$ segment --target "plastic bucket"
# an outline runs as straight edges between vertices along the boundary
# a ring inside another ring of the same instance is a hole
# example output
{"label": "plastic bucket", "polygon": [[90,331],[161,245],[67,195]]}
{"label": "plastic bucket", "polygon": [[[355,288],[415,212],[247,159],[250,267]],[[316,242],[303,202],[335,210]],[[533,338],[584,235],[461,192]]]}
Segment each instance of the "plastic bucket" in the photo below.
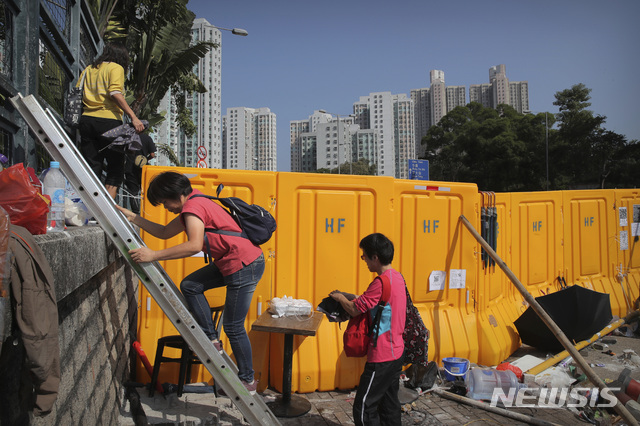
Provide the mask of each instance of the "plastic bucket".
{"label": "plastic bucket", "polygon": [[441,359],[443,363],[445,374],[445,378],[450,381],[455,381],[457,377],[463,377],[466,375],[469,368],[469,360],[463,358],[451,357]]}

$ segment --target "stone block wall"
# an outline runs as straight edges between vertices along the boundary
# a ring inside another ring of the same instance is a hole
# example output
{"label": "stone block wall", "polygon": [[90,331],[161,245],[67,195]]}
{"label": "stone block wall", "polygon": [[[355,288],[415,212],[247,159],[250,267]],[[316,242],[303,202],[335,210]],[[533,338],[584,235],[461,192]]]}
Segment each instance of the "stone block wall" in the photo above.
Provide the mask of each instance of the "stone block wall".
{"label": "stone block wall", "polygon": [[131,345],[136,338],[138,301],[138,278],[99,226],[87,226],[35,237],[48,259],[54,274],[58,312],[61,378],[58,397],[51,413],[42,417],[33,417],[28,409],[28,401],[19,398],[20,374],[26,372],[21,363],[21,344],[15,345],[11,338],[3,343],[3,364],[0,369],[0,381],[5,380],[11,385],[0,393],[0,412],[0,425],[5,426],[7,410],[11,410],[19,424],[45,425],[115,425],[126,406],[124,383],[132,379],[135,353]]}

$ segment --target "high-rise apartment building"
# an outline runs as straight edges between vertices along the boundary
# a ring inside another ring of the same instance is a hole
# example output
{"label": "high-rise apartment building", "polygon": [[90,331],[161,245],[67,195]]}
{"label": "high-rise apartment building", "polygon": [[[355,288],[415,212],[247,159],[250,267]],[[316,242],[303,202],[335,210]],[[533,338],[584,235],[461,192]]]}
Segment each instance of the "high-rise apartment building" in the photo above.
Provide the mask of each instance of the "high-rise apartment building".
{"label": "high-rise apartment building", "polygon": [[318,159],[317,150],[317,136],[315,132],[309,133],[303,133],[300,137],[300,148],[303,154],[302,157],[303,159],[301,163],[302,165],[302,169],[296,171],[307,172],[312,172],[318,169],[317,164],[317,157]]}
{"label": "high-rise apartment building", "polygon": [[[292,171],[301,172],[313,172],[319,169],[327,169],[334,170],[348,162],[354,163],[363,158],[371,164],[377,164],[379,159],[378,140],[378,132],[371,129],[361,130],[359,125],[355,123],[356,119],[354,115],[339,118],[326,113],[315,112],[308,120],[291,121],[290,125],[292,141],[291,145]],[[341,172],[346,173],[346,169],[343,165]]]}
{"label": "high-rise apartment building", "polygon": [[395,176],[403,179],[409,178],[408,165],[408,159],[416,159],[416,146],[413,102],[405,95],[397,96],[394,105],[394,118],[395,124],[394,129],[394,133],[395,172]]}
{"label": "high-rise apartment building", "polygon": [[493,103],[492,105],[494,108],[501,104],[509,104],[510,99],[509,84],[508,78],[506,76],[506,69],[505,65],[496,65],[498,66],[491,67],[489,71],[490,77],[490,82],[492,86],[492,95]]}
{"label": "high-rise apartment building", "polygon": [[492,87],[490,83],[484,83],[482,84],[476,84],[470,85],[469,94],[469,101],[478,103],[487,108],[492,108]]}
{"label": "high-rise apartment building", "polygon": [[428,129],[439,122],[441,118],[457,106],[462,106],[466,105],[466,90],[465,86],[446,86],[444,72],[440,70],[430,70],[430,88],[415,89],[411,90],[411,98],[413,102],[415,122],[414,133],[416,152],[416,157],[422,157],[425,150],[421,142],[423,137],[427,135]]}
{"label": "high-rise apartment building", "polygon": [[317,170],[317,155],[316,148],[317,144],[315,132],[318,124],[330,122],[332,118],[331,114],[314,111],[313,115],[309,116],[308,120],[298,120],[290,122],[290,131],[291,171],[296,172],[311,172]]}
{"label": "high-rise apartment building", "polygon": [[176,106],[172,99],[172,88],[169,89],[159,104],[158,111],[165,111],[164,120],[157,127],[155,132],[150,135],[154,141],[158,149],[156,156],[156,164],[160,166],[168,166],[173,165],[172,161],[164,152],[163,145],[168,146],[174,153],[178,153],[179,128],[176,120],[177,114]]}
{"label": "high-rise apartment building", "polygon": [[431,113],[430,88],[423,88],[419,89],[412,89],[410,94],[414,107],[415,138],[416,152],[416,158],[420,158],[423,157],[425,151],[421,143],[422,138],[426,135],[431,125]]}
{"label": "high-rise apartment building", "polygon": [[309,133],[310,125],[308,120],[298,120],[290,122],[290,171],[296,172],[311,171],[303,166],[303,153],[301,137],[303,133]]}
{"label": "high-rise apartment building", "polygon": [[227,113],[223,118],[223,156],[222,167],[232,169],[255,170],[264,170],[275,171],[277,167],[276,144],[276,115],[267,108],[255,108],[238,107],[227,109]]}
{"label": "high-rise apartment building", "polygon": [[517,111],[521,113],[529,110],[528,81],[518,81],[510,82],[506,76],[506,66],[502,64],[490,68],[489,72],[490,76],[491,92],[492,98],[491,107],[495,108],[501,104],[506,104],[511,106]]}
{"label": "high-rise apartment building", "polygon": [[[328,168],[329,169],[334,169],[347,162],[352,162],[352,132],[351,125],[348,121],[341,118],[339,121],[333,119],[329,122],[317,123],[315,134],[316,150],[316,169]],[[312,147],[308,145],[308,150]]]}
{"label": "high-rise apartment building", "polygon": [[378,175],[383,175],[406,178],[408,174],[408,159],[416,159],[415,148],[414,117],[413,101],[404,94],[393,95],[389,92],[377,92],[360,98],[353,106],[354,114],[340,117],[317,111],[307,120],[294,121],[290,122],[291,146],[291,171],[311,172],[321,168],[334,169],[347,162],[353,163],[363,158],[376,165]]}
{"label": "high-rise apartment building", "polygon": [[353,154],[354,162],[364,159],[368,161],[371,164],[378,164],[379,160],[378,137],[378,133],[371,129],[358,129],[355,133],[354,139]]}
{"label": "high-rise apartment building", "polygon": [[361,98],[358,102],[354,103],[353,109],[355,117],[355,123],[359,125],[361,129],[371,129],[377,132],[378,159],[377,166],[377,175],[393,176],[399,178],[407,178],[408,174],[407,170],[408,160],[416,158],[414,114],[413,101],[404,94],[393,95],[389,92],[375,92]]}
{"label": "high-rise apartment building", "polygon": [[256,154],[255,161],[257,161],[257,170],[277,171],[277,144],[276,129],[277,125],[276,114],[271,112],[269,108],[259,108],[255,114],[255,118],[254,137],[256,149],[255,150]]}
{"label": "high-rise apartment building", "polygon": [[194,72],[207,90],[205,93],[194,93],[186,96],[186,106],[191,109],[193,122],[197,128],[193,136],[187,137],[180,131],[177,155],[187,167],[195,167],[198,161],[197,152],[198,147],[203,146],[207,152],[203,162],[210,168],[222,168],[221,115],[221,51],[222,47],[221,32],[205,19],[197,18],[193,23],[191,32],[193,41],[209,41],[217,43],[219,47],[215,49],[211,49],[199,62],[194,68]]}
{"label": "high-rise apartment building", "polygon": [[466,106],[466,86],[446,86],[446,112],[448,113],[456,107],[459,106]]}
{"label": "high-rise apartment building", "polygon": [[[424,151],[421,142],[422,138],[426,135],[430,127],[437,124],[441,118],[456,107],[466,105],[465,86],[445,86],[444,72],[439,70],[430,70],[431,88],[411,89],[411,96],[414,105],[415,125],[415,136],[417,153],[418,157],[423,157]],[[488,108],[495,108],[500,104],[508,104],[521,113],[529,110],[528,81],[510,82],[506,75],[506,66],[502,64],[489,68],[490,83],[476,84],[470,85],[469,92],[469,102],[476,102]]]}
{"label": "high-rise apartment building", "polygon": [[510,101],[510,105],[520,113],[523,113],[530,110],[529,108],[528,81],[516,81],[509,83]]}
{"label": "high-rise apartment building", "polygon": [[447,114],[446,99],[446,93],[444,72],[439,70],[430,70],[431,98],[430,97],[431,108],[431,121],[432,125],[437,124],[443,116]]}

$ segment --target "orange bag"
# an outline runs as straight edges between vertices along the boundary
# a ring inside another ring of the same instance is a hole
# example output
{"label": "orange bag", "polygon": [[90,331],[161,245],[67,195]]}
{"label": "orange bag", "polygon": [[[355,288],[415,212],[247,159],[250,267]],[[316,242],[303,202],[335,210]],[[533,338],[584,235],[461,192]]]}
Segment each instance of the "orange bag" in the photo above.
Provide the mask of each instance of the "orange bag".
{"label": "orange bag", "polygon": [[46,234],[47,217],[50,202],[37,189],[35,185],[41,186],[39,181],[33,172],[31,178],[21,162],[0,172],[0,205],[5,209],[14,225],[25,227],[32,235],[42,234]]}

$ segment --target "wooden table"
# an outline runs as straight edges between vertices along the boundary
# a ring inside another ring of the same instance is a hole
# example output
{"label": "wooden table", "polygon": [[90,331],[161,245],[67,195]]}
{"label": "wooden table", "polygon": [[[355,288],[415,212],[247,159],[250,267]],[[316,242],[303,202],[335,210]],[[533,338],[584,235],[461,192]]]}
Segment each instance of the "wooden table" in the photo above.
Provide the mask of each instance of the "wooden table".
{"label": "wooden table", "polygon": [[283,386],[282,395],[277,397],[275,401],[267,403],[267,404],[274,414],[279,417],[295,417],[300,416],[310,411],[311,405],[307,399],[291,394],[293,339],[293,335],[315,336],[324,316],[321,312],[314,312],[312,316],[306,319],[302,319],[299,317],[285,317],[273,318],[267,310],[253,323],[252,330],[284,334]]}

